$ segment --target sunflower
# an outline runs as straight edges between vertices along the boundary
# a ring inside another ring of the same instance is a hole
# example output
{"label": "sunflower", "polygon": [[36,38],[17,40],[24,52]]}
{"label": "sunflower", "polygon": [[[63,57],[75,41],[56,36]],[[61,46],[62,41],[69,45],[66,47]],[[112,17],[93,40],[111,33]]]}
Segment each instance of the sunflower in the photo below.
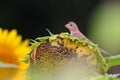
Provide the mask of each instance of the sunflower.
{"label": "sunflower", "polygon": [[22,36],[17,34],[17,30],[14,29],[10,31],[6,30],[8,29],[2,30],[4,29],[0,28],[0,62],[1,64],[10,65],[6,67],[4,67],[6,66],[0,67],[0,80],[24,80],[24,76],[22,76],[22,75],[27,67],[29,65],[19,60],[22,60],[24,55],[28,52],[30,48],[29,47],[29,40],[26,40],[22,42]]}
{"label": "sunflower", "polygon": [[[30,78],[30,80],[40,80],[38,79],[45,80],[79,80],[78,78],[79,76],[83,77],[83,76],[87,78],[81,80],[91,80],[89,78],[95,76],[99,74],[101,75],[105,73],[106,71],[106,62],[105,60],[98,49],[97,48],[95,44],[88,43],[85,39],[81,38],[75,38],[69,35],[71,34],[68,33],[59,33],[61,34],[57,34],[49,36],[41,37],[35,39],[37,40],[32,40],[31,45],[32,43],[31,47],[33,50],[31,51],[30,58],[30,65],[27,72],[28,74],[28,78]],[[58,79],[53,79],[56,78]]]}

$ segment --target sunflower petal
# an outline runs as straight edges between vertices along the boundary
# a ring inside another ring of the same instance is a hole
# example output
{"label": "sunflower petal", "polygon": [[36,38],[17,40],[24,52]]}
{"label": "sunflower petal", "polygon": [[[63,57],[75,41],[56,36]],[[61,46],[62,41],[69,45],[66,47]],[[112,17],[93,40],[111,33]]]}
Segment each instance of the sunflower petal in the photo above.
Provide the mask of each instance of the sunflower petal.
{"label": "sunflower petal", "polygon": [[[29,50],[30,49],[29,44],[29,40],[26,40],[22,42],[22,36],[17,34],[17,30],[15,29],[11,30],[10,33],[7,29],[3,30],[4,29],[0,28],[0,61],[5,63],[6,64],[12,64],[18,66],[18,68],[15,68],[11,67],[13,68],[9,67],[11,68],[8,67],[0,68],[0,73],[3,73],[1,74],[0,75],[0,80],[23,80],[25,79],[23,75],[22,77],[22,75],[27,67],[29,65],[19,61],[22,60],[23,55],[25,55]],[[4,66],[6,66],[5,64]]]}
{"label": "sunflower petal", "polygon": [[17,36],[17,32],[14,28],[13,30],[11,30],[7,38],[7,42],[10,43],[14,41],[15,41],[15,40]]}
{"label": "sunflower petal", "polygon": [[2,35],[0,37],[0,42],[3,43],[7,40],[4,38],[7,38],[8,32],[8,30],[4,30],[2,33]]}

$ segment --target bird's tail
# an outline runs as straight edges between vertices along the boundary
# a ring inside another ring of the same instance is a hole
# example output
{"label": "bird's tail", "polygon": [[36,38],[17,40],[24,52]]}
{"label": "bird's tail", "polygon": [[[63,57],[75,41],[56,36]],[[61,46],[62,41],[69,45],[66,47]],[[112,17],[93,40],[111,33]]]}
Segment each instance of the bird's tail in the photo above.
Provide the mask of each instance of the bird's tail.
{"label": "bird's tail", "polygon": [[110,56],[112,55],[108,52],[98,47],[99,50],[103,53],[108,56]]}

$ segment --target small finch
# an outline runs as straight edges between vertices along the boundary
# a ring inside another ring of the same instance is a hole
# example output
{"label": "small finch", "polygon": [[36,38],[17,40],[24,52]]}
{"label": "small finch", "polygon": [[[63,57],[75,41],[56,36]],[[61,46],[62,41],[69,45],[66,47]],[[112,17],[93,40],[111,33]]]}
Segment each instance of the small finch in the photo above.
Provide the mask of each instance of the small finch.
{"label": "small finch", "polygon": [[[70,35],[77,38],[84,38],[86,41],[94,44],[94,43],[83,34],[82,35],[82,31],[81,33],[76,23],[72,21],[71,21],[69,22],[64,26],[70,31]],[[102,49],[98,47],[99,50],[105,54],[110,56],[110,54]]]}

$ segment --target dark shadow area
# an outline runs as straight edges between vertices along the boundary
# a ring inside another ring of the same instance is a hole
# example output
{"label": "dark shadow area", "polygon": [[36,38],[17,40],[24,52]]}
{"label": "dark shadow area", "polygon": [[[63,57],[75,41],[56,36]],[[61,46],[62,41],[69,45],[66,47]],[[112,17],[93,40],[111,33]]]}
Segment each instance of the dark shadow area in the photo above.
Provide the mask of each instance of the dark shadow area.
{"label": "dark shadow area", "polygon": [[47,31],[44,29],[48,28],[52,33],[58,33],[68,31],[64,26],[67,22],[72,20],[78,23],[79,27],[82,32],[86,34],[87,23],[88,17],[89,19],[90,14],[94,8],[95,7],[101,2],[98,0],[58,0],[37,0],[12,0],[10,1],[0,1],[0,26],[4,28],[11,29],[16,28],[20,34],[22,34],[24,38],[35,38],[39,36],[43,36],[48,35]]}
{"label": "dark shadow area", "polygon": [[[120,69],[120,65],[112,67],[108,70],[109,75],[110,74],[120,74]],[[120,79],[120,75],[118,76]]]}

